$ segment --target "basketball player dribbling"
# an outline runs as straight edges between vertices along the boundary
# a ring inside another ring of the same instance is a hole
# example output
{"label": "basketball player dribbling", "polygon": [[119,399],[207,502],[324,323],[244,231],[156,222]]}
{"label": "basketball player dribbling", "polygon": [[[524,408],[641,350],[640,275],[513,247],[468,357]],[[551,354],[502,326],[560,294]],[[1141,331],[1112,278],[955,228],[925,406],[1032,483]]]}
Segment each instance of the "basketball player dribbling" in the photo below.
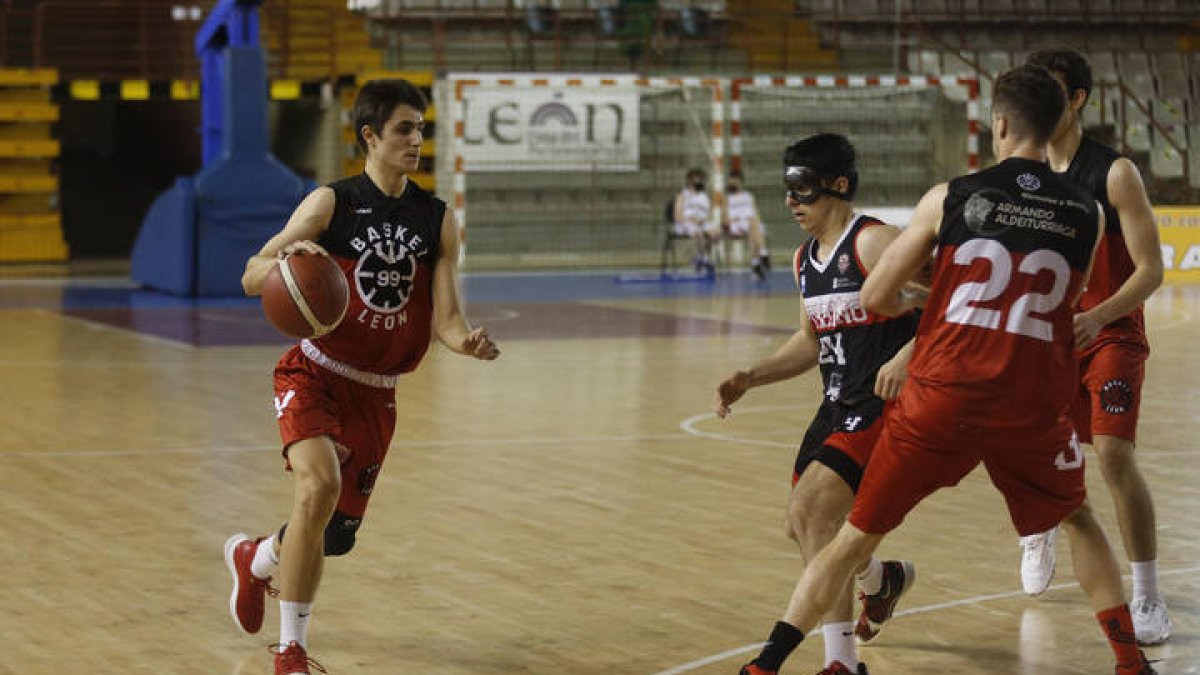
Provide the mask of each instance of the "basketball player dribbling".
{"label": "basketball player dribbling", "polygon": [[955,485],[982,462],[1004,499],[1018,533],[1029,536],[1062,521],[1070,538],[1076,575],[1116,658],[1116,675],[1151,675],[1154,671],[1138,648],[1115,556],[1086,499],[1083,456],[1074,438],[1070,413],[1076,381],[1074,307],[1089,273],[1105,220],[1099,206],[1086,191],[1054,173],[1046,163],[1047,145],[1066,103],[1061,86],[1044,68],[1023,65],[996,78],[993,91],[992,130],[997,166],[933,187],[918,204],[907,228],[888,248],[860,291],[867,310],[890,316],[905,311],[901,290],[936,250],[933,282],[919,327],[907,381],[885,419],[884,429],[868,464],[846,524],[806,568],[789,605],[758,658],[742,668],[743,675],[774,673],[834,602],[854,570],[920,501],[940,488]]}
{"label": "basketball player dribbling", "polygon": [[[771,356],[747,370],[738,371],[718,386],[713,405],[718,416],[727,417],[734,403],[751,388],[789,379],[820,366],[824,397],[806,433],[795,463],[786,529],[809,561],[832,540],[848,513],[868,459],[881,430],[885,400],[894,398],[903,384],[917,324],[916,303],[922,298],[912,294],[913,307],[893,318],[863,310],[859,295],[863,283],[899,230],[867,215],[856,213],[852,201],[858,182],[854,147],[840,134],[817,134],[787,147],[784,158],[784,181],[787,188],[786,203],[795,220],[812,238],[795,253],[793,270],[804,301],[800,311],[801,328]],[[849,675],[866,672],[858,660],[855,641],[867,642],[875,637],[915,578],[913,565],[906,561],[880,561],[872,557],[857,572],[862,608],[858,621],[854,623],[852,589],[848,584],[822,620],[826,663],[820,675]]]}
{"label": "basketball player dribbling", "polygon": [[[494,360],[500,353],[483,328],[471,329],[462,312],[457,289],[459,234],[454,214],[445,204],[410,181],[406,175],[417,169],[423,137],[425,98],[412,84],[402,80],[375,80],[363,85],[354,104],[355,128],[366,157],[365,172],[317,189],[304,199],[283,229],[248,261],[242,283],[248,295],[257,295],[267,274],[282,255],[330,255],[341,267],[351,288],[349,308],[342,323],[328,335],[303,341],[282,356],[274,372],[275,404],[287,467],[294,476],[294,502],[289,520],[277,533],[255,539],[237,533],[226,542],[225,558],[234,582],[229,609],[238,628],[253,635],[262,627],[266,594],[279,595],[281,640],[273,646],[276,675],[308,674],[310,665],[324,672],[307,654],[307,635],[313,600],[322,575],[324,556],[343,556],[351,550],[395,429],[397,381],[418,366],[433,336],[454,352],[482,360]],[[279,576],[278,593],[269,583]]]}
{"label": "basketball player dribbling", "polygon": [[[1135,459],[1134,452],[1145,364],[1149,354],[1142,305],[1162,283],[1163,267],[1157,225],[1138,170],[1130,160],[1082,133],[1082,112],[1092,88],[1091,68],[1083,57],[1069,49],[1033,53],[1027,62],[1049,69],[1067,90],[1068,105],[1049,145],[1049,162],[1054,171],[1084,188],[1102,205],[1107,223],[1091,278],[1080,300],[1074,326],[1081,339],[1079,383],[1074,416],[1081,442],[1092,444],[1116,508],[1118,523],[1133,575],[1133,597],[1131,605],[1138,642],[1144,645],[1159,644],[1169,639],[1173,625],[1158,587],[1156,518],[1151,493]],[[1026,592],[1036,595],[1045,590],[1054,574],[1056,528],[1023,539],[1022,578]]]}

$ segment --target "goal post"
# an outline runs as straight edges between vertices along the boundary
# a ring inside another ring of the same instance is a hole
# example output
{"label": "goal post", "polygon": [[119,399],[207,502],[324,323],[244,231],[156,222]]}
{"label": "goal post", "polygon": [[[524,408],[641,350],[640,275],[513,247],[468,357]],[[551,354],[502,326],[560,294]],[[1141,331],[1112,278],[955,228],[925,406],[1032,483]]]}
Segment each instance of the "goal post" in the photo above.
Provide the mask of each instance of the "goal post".
{"label": "goal post", "polygon": [[895,207],[912,207],[930,186],[960,174],[979,170],[979,87],[976,79],[961,77],[889,76],[758,76],[730,80],[729,110],[730,128],[729,167],[743,171],[748,188],[756,193],[759,208],[771,234],[772,248],[788,248],[799,242],[804,235],[791,226],[784,202],[780,175],[783,151],[791,143],[814,133],[831,132],[845,135],[856,147],[859,185],[855,200],[860,209],[897,213]]}
{"label": "goal post", "polygon": [[931,185],[980,168],[980,101],[978,81],[967,77],[895,76],[761,76],[737,78],[640,77],[632,74],[603,75],[491,73],[455,73],[438,82],[438,182],[443,196],[455,208],[470,248],[467,264],[478,269],[544,267],[584,269],[657,266],[663,250],[667,202],[679,192],[687,170],[704,168],[714,209],[710,226],[719,224],[727,170],[740,169],[767,228],[771,247],[777,254],[789,253],[804,237],[785,210],[780,175],[782,152],[788,144],[815,132],[844,133],[857,148],[860,185],[855,201],[865,211],[887,207],[911,207]]}
{"label": "goal post", "polygon": [[715,196],[723,194],[726,153],[726,82],[719,79],[593,75],[502,74],[465,73],[448,75],[442,93],[443,108],[452,115],[447,131],[451,152],[443,166],[452,190],[446,194],[457,213],[471,252],[466,260],[484,267],[511,266],[606,267],[657,264],[665,230],[665,203],[679,191],[688,168],[701,168],[709,174],[708,191]]}

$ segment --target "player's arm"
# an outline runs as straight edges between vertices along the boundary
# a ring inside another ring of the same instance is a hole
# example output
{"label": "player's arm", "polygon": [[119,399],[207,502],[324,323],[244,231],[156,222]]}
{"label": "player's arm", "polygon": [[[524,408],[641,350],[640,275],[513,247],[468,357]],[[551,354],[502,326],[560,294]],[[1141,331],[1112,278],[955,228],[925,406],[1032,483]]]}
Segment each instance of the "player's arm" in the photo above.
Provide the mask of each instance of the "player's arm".
{"label": "player's arm", "polygon": [[1122,234],[1135,270],[1113,295],[1089,310],[1078,315],[1076,321],[1092,324],[1085,328],[1097,332],[1104,326],[1130,313],[1147,300],[1163,281],[1163,263],[1159,236],[1152,209],[1139,172],[1134,164],[1126,158],[1120,158],[1111,166],[1107,178],[1107,187],[1109,198],[1119,217]]}
{"label": "player's arm", "polygon": [[[882,365],[877,373],[873,392],[885,401],[897,397],[907,377],[907,367],[912,355],[915,339],[909,340],[891,359]],[[900,236],[901,229],[890,225],[868,227],[862,231],[856,241],[856,252],[869,278],[888,246]],[[923,305],[929,289],[919,287],[909,281],[902,290],[912,295],[912,302],[918,302]]]}
{"label": "player's arm", "polygon": [[875,395],[885,400],[890,400],[897,397],[907,379],[907,369],[913,353],[916,337],[909,340],[891,359],[882,365],[877,373],[874,389]]}
{"label": "player's arm", "polygon": [[247,296],[256,296],[260,294],[262,284],[270,270],[277,264],[277,259],[293,252],[304,252],[328,255],[326,251],[315,242],[328,227],[334,212],[336,197],[332,188],[324,186],[310,192],[296,209],[282,230],[267,241],[260,251],[247,261],[241,284]]}
{"label": "player's arm", "polygon": [[[1083,282],[1075,294],[1070,300],[1070,306],[1076,306],[1091,277],[1097,252],[1106,228],[1106,218],[1100,203],[1096,201],[1097,218],[1096,225],[1097,229],[1093,247],[1089,255],[1088,262],[1083,275]],[[1080,318],[1082,313],[1074,314],[1073,325],[1076,347],[1082,349],[1094,340],[1099,330],[1098,326],[1085,319]]]}
{"label": "player's arm", "polygon": [[793,378],[813,368],[818,362],[820,347],[807,313],[801,308],[801,326],[775,353],[746,370],[739,370],[719,384],[715,393],[713,407],[716,414],[723,419],[730,413],[732,404],[741,398],[749,389]]}
{"label": "player's arm", "polygon": [[942,206],[947,194],[948,186],[944,183],[931,188],[921,200],[915,209],[909,224],[887,247],[868,276],[861,292],[861,301],[867,310],[887,316],[895,316],[924,303],[921,295],[908,292],[902,293],[907,283],[914,278],[927,262],[936,244],[942,217]]}
{"label": "player's arm", "polygon": [[472,329],[464,316],[460,300],[457,268],[459,256],[459,230],[456,217],[451,209],[447,208],[442,222],[439,258],[434,268],[433,283],[433,323],[434,331],[440,341],[454,352],[485,360],[498,358],[499,350],[482,327]]}

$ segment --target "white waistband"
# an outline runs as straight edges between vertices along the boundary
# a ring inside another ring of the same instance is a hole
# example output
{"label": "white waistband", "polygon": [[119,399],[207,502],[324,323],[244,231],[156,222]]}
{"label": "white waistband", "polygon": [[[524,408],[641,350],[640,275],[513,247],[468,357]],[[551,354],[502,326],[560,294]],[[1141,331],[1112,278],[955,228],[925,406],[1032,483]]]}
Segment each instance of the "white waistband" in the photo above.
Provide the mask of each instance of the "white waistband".
{"label": "white waistband", "polygon": [[395,389],[399,377],[386,375],[363,371],[341,362],[335,360],[322,353],[316,345],[307,339],[302,339],[300,345],[303,353],[311,360],[330,371],[355,382],[368,386],[387,389]]}

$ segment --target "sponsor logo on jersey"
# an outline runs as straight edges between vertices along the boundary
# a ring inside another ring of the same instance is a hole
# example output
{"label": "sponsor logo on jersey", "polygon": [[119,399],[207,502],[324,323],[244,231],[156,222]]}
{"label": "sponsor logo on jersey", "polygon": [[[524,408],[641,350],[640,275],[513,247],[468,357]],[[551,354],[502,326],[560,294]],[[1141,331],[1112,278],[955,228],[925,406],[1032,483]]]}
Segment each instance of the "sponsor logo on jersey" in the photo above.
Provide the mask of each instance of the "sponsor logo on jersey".
{"label": "sponsor logo on jersey", "polygon": [[1133,402],[1133,391],[1131,386],[1125,379],[1111,379],[1104,383],[1100,392],[1100,399],[1103,410],[1110,414],[1125,414],[1131,409]]}
{"label": "sponsor logo on jersey", "polygon": [[1022,173],[1016,179],[1016,184],[1022,189],[1028,191],[1036,191],[1040,189],[1041,185],[1040,179],[1035,175],[1031,173]]}
{"label": "sponsor logo on jersey", "polygon": [[858,283],[856,280],[843,277],[835,277],[832,282],[832,290],[854,288],[858,288]]}
{"label": "sponsor logo on jersey", "polygon": [[994,221],[993,214],[998,203],[1008,200],[1005,194],[997,190],[985,188],[971,194],[963,208],[963,219],[967,227],[974,233],[989,236],[999,234],[1007,229],[1007,225],[999,225]]}
{"label": "sponsor logo on jersey", "polygon": [[835,329],[866,324],[870,323],[870,316],[866,309],[862,307],[858,291],[841,293],[833,293],[805,299],[805,307],[814,329],[819,332],[823,332]]}
{"label": "sponsor logo on jersey", "polygon": [[850,266],[850,260],[848,254],[844,253],[838,257],[837,264],[837,268],[840,273],[845,274],[848,270]]}
{"label": "sponsor logo on jersey", "polygon": [[354,209],[354,213],[361,215],[371,214],[373,212],[372,208],[368,207],[360,207]]}

